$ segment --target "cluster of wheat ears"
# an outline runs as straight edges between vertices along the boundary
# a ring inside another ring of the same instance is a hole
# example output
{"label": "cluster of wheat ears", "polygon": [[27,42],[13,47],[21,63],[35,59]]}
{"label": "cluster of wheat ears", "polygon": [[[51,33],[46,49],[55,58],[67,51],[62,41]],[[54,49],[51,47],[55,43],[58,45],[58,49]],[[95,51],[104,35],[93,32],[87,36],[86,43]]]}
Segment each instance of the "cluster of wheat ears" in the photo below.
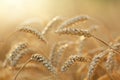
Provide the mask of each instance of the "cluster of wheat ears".
{"label": "cluster of wheat ears", "polygon": [[[32,35],[32,36],[35,40],[39,40],[36,45],[41,44],[39,45],[45,46],[46,53],[42,51],[42,48],[35,48],[35,46],[31,45],[30,40],[28,41],[22,41],[18,42],[14,45],[11,46],[11,48],[6,56],[6,58],[3,63],[4,70],[5,69],[11,70],[14,72],[15,70],[14,77],[13,75],[12,80],[17,80],[17,79],[22,72],[24,76],[24,74],[25,70],[31,66],[30,70],[31,69],[37,68],[41,66],[47,70],[46,74],[49,73],[51,74],[45,76],[46,78],[39,77],[33,80],[83,80],[118,80],[118,78],[120,74],[119,69],[120,43],[120,39],[119,37],[111,42],[109,43],[96,36],[93,32],[97,32],[99,28],[95,26],[91,26],[87,25],[89,27],[85,29],[83,27],[81,30],[80,26],[85,26],[80,24],[87,24],[87,21],[94,19],[90,17],[85,15],[81,15],[83,16],[79,16],[71,18],[66,20],[65,18],[61,17],[58,16],[52,19],[45,27],[42,31],[40,31],[29,24],[23,24],[18,27],[15,32],[15,33],[20,32],[18,33],[28,34],[27,36]],[[89,49],[85,49],[85,43],[87,46],[87,40],[89,40],[91,38],[97,42],[98,42],[97,45],[101,44],[101,43],[106,46],[101,46],[97,48],[91,50]],[[39,69],[38,68],[39,74],[43,74],[44,72]],[[24,78],[21,80],[32,80],[34,79],[30,79]],[[28,60],[25,59],[28,54],[29,56]],[[19,63],[22,59],[24,63]],[[46,48],[50,48],[50,51],[46,51],[49,50]],[[49,39],[53,40],[51,41],[51,43]],[[29,71],[26,73],[29,74]],[[51,29],[53,28],[54,30]],[[39,65],[37,64],[40,63]],[[65,77],[68,76],[67,78]]]}

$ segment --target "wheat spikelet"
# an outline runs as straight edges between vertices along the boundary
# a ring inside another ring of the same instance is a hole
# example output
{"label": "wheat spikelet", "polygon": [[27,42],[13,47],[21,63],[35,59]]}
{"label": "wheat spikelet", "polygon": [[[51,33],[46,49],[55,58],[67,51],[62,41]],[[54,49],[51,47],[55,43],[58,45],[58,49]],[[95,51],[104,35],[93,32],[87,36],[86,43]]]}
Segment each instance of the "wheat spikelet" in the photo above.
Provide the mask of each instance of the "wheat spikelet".
{"label": "wheat spikelet", "polygon": [[85,57],[82,57],[78,55],[72,55],[67,59],[69,60],[66,60],[64,64],[61,68],[61,71],[64,72],[68,70],[75,62],[89,62],[89,58]]}
{"label": "wheat spikelet", "polygon": [[94,72],[95,71],[97,66],[98,66],[101,61],[103,57],[107,55],[109,50],[108,49],[102,52],[97,55],[94,56],[91,63],[90,64],[88,72],[88,80],[91,80],[92,76],[93,76]]}
{"label": "wheat spikelet", "polygon": [[59,29],[62,29],[69,26],[76,25],[80,22],[81,22],[85,21],[89,19],[89,16],[85,15],[81,15],[83,16],[78,16],[67,20],[62,24],[60,25]]}
{"label": "wheat spikelet", "polygon": [[16,63],[16,57],[20,52],[28,47],[28,43],[24,42],[22,42],[17,44],[12,48],[14,49],[11,49],[7,57],[4,62],[3,66],[6,67],[7,64],[10,63],[10,66],[14,67]]}
{"label": "wheat spikelet", "polygon": [[48,60],[43,56],[39,54],[33,54],[29,60],[22,66],[15,76],[13,80],[16,80],[17,77],[22,70],[29,62],[33,61],[42,63],[44,67],[46,67],[48,70],[49,71],[53,73],[53,74],[57,74],[55,73],[57,72],[55,67],[53,66],[49,60]]}
{"label": "wheat spikelet", "polygon": [[48,32],[50,28],[59,23],[63,20],[63,18],[59,16],[54,17],[47,25],[46,25],[44,30],[42,31],[42,35],[48,34],[46,33]]}
{"label": "wheat spikelet", "polygon": [[25,25],[23,26],[17,29],[19,30],[17,31],[30,33],[34,35],[39,39],[46,43],[47,41],[41,33],[37,30],[33,28],[29,25]]}
{"label": "wheat spikelet", "polygon": [[114,68],[114,64],[115,60],[114,61],[115,57],[114,59],[115,55],[115,52],[114,54],[111,50],[111,52],[109,52],[109,54],[107,58],[106,65],[105,65],[108,72],[112,72],[113,68]]}

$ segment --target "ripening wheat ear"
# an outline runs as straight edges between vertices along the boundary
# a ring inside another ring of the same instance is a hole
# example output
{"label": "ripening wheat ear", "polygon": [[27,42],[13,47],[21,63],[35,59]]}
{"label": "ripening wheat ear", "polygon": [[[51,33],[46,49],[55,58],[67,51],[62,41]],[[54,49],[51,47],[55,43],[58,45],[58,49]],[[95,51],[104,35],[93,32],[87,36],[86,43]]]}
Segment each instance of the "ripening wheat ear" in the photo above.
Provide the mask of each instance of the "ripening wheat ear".
{"label": "ripening wheat ear", "polygon": [[14,66],[16,66],[20,60],[22,58],[26,55],[33,52],[31,51],[33,50],[31,50],[28,48],[23,50],[18,54],[17,54],[14,60]]}
{"label": "ripening wheat ear", "polygon": [[81,22],[85,21],[89,19],[89,16],[85,15],[81,15],[83,16],[78,16],[67,20],[62,24],[60,25],[59,29],[62,29],[66,27],[74,25],[78,25],[80,21]]}
{"label": "ripening wheat ear", "polygon": [[23,32],[25,32],[30,33],[34,35],[39,39],[46,43],[47,43],[47,41],[41,33],[37,30],[33,28],[29,25],[25,25],[23,26],[18,28],[18,31]]}
{"label": "ripening wheat ear", "polygon": [[55,32],[61,34],[65,34],[76,35],[87,37],[92,37],[92,36],[89,32],[88,30],[79,29],[75,28],[65,28],[63,29],[59,29]]}
{"label": "ripening wheat ear", "polygon": [[91,63],[90,64],[88,72],[88,80],[91,80],[94,73],[97,67],[103,58],[108,54],[109,50],[108,49],[100,53],[99,54],[94,56]]}
{"label": "ripening wheat ear", "polygon": [[24,42],[20,42],[22,43],[19,43],[12,48],[14,49],[11,49],[7,57],[4,62],[3,66],[6,67],[6,66],[9,62],[11,67],[12,65],[12,67],[16,66],[16,60],[17,56],[21,53],[20,52],[28,47],[28,43]]}
{"label": "ripening wheat ear", "polygon": [[50,55],[50,60],[52,64],[56,67],[57,67],[61,59],[62,55],[67,47],[71,44],[73,43],[71,42],[62,42],[64,43],[61,42],[56,44],[55,44],[52,49]]}
{"label": "ripening wheat ear", "polygon": [[79,55],[71,55],[68,59],[68,61],[67,59],[61,68],[61,71],[64,72],[68,70],[75,62],[89,62],[90,60],[90,59],[86,57],[82,57]]}
{"label": "ripening wheat ear", "polygon": [[[115,58],[116,54],[111,50],[109,53],[108,57],[107,58],[106,65],[105,65],[108,72],[112,72],[114,67],[115,62]],[[114,49],[119,50],[120,50],[120,43],[116,43],[112,45],[114,48]]]}
{"label": "ripening wheat ear", "polygon": [[44,35],[48,33],[49,29],[53,27],[54,25],[55,27],[57,23],[58,24],[63,21],[63,17],[57,16],[55,17],[46,25],[44,30],[42,31],[42,35]]}
{"label": "ripening wheat ear", "polygon": [[45,67],[51,72],[54,74],[58,73],[57,72],[56,68],[52,65],[50,61],[48,60],[43,56],[39,54],[33,54],[29,60],[23,65],[17,73],[14,78],[14,80],[16,80],[17,77],[22,70],[29,62],[33,61],[42,63],[44,67]]}
{"label": "ripening wheat ear", "polygon": [[104,41],[100,39],[94,35],[89,32],[89,30],[80,29],[74,28],[62,28],[64,29],[59,29],[55,32],[61,34],[67,34],[74,35],[83,36],[89,38],[91,37],[101,42],[105,45],[107,46],[115,52],[115,53],[120,54],[120,52],[114,49],[114,48]]}
{"label": "ripening wheat ear", "polygon": [[112,72],[114,67],[115,57],[115,52],[114,54],[111,50],[111,52],[109,52],[109,54],[107,58],[106,65],[105,65],[108,72]]}

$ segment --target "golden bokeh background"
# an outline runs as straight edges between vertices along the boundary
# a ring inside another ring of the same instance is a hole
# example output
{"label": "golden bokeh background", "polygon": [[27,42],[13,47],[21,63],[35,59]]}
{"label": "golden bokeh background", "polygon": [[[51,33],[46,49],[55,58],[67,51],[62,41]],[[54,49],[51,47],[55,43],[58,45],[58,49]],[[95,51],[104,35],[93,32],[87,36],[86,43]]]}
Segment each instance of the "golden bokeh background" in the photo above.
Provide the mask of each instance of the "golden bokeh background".
{"label": "golden bokeh background", "polygon": [[4,34],[11,32],[13,28],[17,26],[26,20],[33,19],[40,20],[41,24],[42,23],[49,20],[55,16],[73,17],[77,15],[79,15],[83,14],[91,16],[95,18],[101,22],[101,23],[107,27],[114,36],[118,36],[118,35],[120,28],[120,23],[119,25],[120,17],[120,1],[118,0],[0,0],[0,41],[4,40]]}
{"label": "golden bokeh background", "polygon": [[[25,41],[30,42],[30,49],[31,49],[38,52],[46,57],[46,55],[49,59],[49,54],[51,53],[52,49],[51,49],[55,43],[66,40],[70,41],[71,40],[75,41],[78,36],[73,38],[74,37],[68,36],[58,36],[59,35],[55,33],[52,31],[56,29],[54,28],[50,33],[52,34],[47,34],[47,39],[49,43],[50,44],[45,45],[43,42],[33,38],[32,35],[28,36],[28,34],[20,33],[18,32],[14,33],[15,29],[22,23],[27,20],[29,24],[30,22],[34,22],[38,23],[34,26],[36,29],[41,31],[44,27],[53,17],[58,16],[62,16],[66,18],[66,19],[80,15],[86,15],[90,16],[95,19],[98,23],[102,31],[99,32],[99,30],[94,33],[95,35],[96,36],[109,44],[110,41],[115,40],[116,37],[120,36],[119,34],[120,30],[120,0],[0,0],[0,73],[0,80],[14,80],[12,79],[15,75],[15,74],[11,68],[11,70],[3,68],[3,62],[8,54],[11,49],[12,51],[12,47],[19,42]],[[48,74],[47,70],[44,71],[44,66],[41,66],[35,65],[39,67],[34,69],[32,66],[34,65],[30,65],[30,69],[26,70],[23,74],[21,74],[18,80],[23,80],[21,79],[28,80],[48,80],[43,78],[48,78],[50,77],[45,75]],[[81,64],[76,64],[76,66],[73,66],[70,71],[68,71],[65,75],[60,72],[60,74],[61,80],[79,80],[85,77],[85,79],[83,80],[87,80],[85,76],[87,73],[87,69],[86,65]],[[83,53],[89,54],[89,50],[90,51],[95,48],[100,48],[103,44],[102,45],[97,42],[98,41],[93,39],[86,41],[85,46],[83,41],[82,46],[86,47],[83,51]],[[76,45],[76,41],[75,44],[71,46],[66,49],[65,54],[61,60],[61,63],[62,63],[69,57],[67,56],[75,54],[80,50],[76,46],[78,47],[79,43]],[[94,80],[98,78],[99,74],[105,75],[106,76],[106,72],[101,68],[98,67],[97,73]],[[120,72],[120,68],[119,71],[116,67],[116,72],[115,74],[116,80],[120,80],[119,77],[120,73],[116,75],[117,71]],[[24,63],[31,55],[29,55],[22,59],[20,63]],[[119,56],[116,56],[118,63],[120,62]],[[99,51],[93,54],[90,54],[92,57],[97,53],[101,51]],[[107,77],[109,79],[98,79],[100,80],[110,80],[108,76]],[[62,64],[61,65],[60,63],[58,69],[60,68]],[[118,68],[120,65],[116,63]],[[43,72],[41,72],[36,69],[39,69]],[[97,36],[97,34],[99,35],[101,36]],[[58,25],[57,23],[55,26]]]}

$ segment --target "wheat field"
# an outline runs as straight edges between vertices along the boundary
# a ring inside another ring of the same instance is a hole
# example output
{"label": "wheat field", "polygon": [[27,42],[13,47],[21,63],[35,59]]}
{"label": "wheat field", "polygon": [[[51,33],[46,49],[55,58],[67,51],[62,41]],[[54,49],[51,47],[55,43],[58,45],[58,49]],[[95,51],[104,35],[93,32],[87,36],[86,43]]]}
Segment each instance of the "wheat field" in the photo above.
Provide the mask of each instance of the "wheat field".
{"label": "wheat field", "polygon": [[[29,1],[17,0],[16,1],[12,0],[11,1],[5,0],[0,1],[1,6],[0,22],[1,20],[0,29],[0,80],[120,80],[119,75],[120,77],[120,38],[119,34],[120,30],[119,23],[120,19],[119,15],[120,11],[119,8],[120,0],[113,0],[107,1],[101,0],[90,0],[92,1],[86,0],[85,1],[73,0],[59,1],[51,0],[51,2],[47,0],[42,1],[42,0]],[[13,14],[12,8],[14,12]]]}

